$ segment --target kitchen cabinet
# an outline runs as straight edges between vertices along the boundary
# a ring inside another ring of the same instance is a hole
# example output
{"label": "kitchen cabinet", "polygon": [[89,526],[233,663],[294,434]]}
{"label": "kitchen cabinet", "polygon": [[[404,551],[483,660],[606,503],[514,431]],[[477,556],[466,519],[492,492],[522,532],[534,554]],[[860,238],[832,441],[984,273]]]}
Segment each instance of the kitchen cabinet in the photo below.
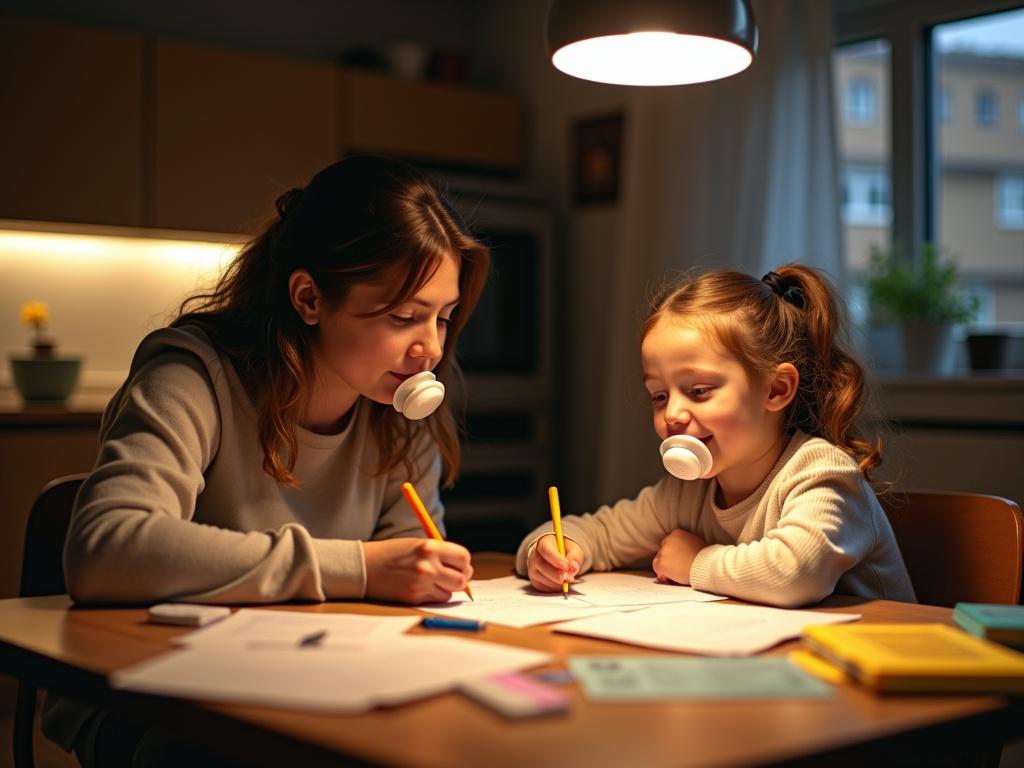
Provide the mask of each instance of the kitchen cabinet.
{"label": "kitchen cabinet", "polygon": [[522,104],[515,96],[503,92],[438,83],[408,81],[382,73],[340,70],[341,149],[350,152],[371,152],[396,155],[410,160],[456,167],[472,167],[502,172],[514,172],[521,169],[524,152],[524,122]]}
{"label": "kitchen cabinet", "polygon": [[147,225],[156,228],[252,233],[273,211],[274,198],[290,187],[302,185],[317,171],[337,157],[337,69],[331,64],[201,46],[165,40],[152,41],[151,135],[148,139],[152,161],[152,177],[149,189]]}
{"label": "kitchen cabinet", "polygon": [[143,102],[142,37],[130,34],[0,16],[0,191],[0,218],[137,226],[142,225]]}

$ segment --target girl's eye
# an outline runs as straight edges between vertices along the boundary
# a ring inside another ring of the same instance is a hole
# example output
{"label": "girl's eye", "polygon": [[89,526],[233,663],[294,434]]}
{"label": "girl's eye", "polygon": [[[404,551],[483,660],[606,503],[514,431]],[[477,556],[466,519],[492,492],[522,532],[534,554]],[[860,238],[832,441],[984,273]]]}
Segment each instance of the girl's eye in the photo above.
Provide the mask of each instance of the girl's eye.
{"label": "girl's eye", "polygon": [[402,326],[406,326],[411,324],[414,320],[413,316],[404,316],[391,314],[390,317],[393,322],[397,325]]}
{"label": "girl's eye", "polygon": [[705,398],[710,395],[712,387],[695,386],[690,389],[690,395],[695,398],[700,399]]}
{"label": "girl's eye", "polygon": [[663,393],[656,393],[651,396],[651,401],[654,406],[664,405],[667,400],[667,396]]}

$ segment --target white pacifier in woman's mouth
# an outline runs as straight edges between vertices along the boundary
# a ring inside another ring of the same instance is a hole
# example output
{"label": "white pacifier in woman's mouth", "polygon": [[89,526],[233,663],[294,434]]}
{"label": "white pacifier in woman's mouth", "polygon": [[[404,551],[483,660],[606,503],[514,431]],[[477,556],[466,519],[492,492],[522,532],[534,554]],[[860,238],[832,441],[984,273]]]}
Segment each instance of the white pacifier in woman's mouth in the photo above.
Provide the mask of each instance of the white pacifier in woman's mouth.
{"label": "white pacifier in woman's mouth", "polygon": [[700,440],[690,435],[675,435],[667,438],[660,444],[660,451],[665,468],[671,475],[684,480],[690,480],[706,477],[712,468],[712,457],[708,447]]}
{"label": "white pacifier in woman's mouth", "polygon": [[427,417],[436,410],[443,400],[445,391],[444,385],[436,379],[432,371],[425,371],[409,377],[400,384],[396,390],[393,399],[393,407],[407,418],[411,420],[418,420]]}

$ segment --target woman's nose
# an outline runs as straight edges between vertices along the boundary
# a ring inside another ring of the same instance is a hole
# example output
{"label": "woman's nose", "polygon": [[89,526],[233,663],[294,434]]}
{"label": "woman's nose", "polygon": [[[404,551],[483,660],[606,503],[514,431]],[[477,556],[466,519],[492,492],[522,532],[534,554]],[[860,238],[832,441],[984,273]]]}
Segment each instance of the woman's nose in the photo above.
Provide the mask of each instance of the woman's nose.
{"label": "woman's nose", "polygon": [[417,358],[421,357],[433,359],[440,358],[442,353],[441,341],[436,326],[431,326],[424,334],[422,338],[415,342],[410,350],[410,355]]}

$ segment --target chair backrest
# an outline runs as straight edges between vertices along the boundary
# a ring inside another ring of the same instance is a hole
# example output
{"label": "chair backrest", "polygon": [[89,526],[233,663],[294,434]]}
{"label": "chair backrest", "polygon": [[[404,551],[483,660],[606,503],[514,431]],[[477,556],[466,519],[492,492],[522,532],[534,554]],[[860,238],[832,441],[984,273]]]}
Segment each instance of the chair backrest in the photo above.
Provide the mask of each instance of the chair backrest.
{"label": "chair backrest", "polygon": [[80,474],[57,478],[46,485],[32,506],[26,528],[19,596],[26,597],[60,594],[66,591],[62,561],[63,547],[76,495],[86,475]]}
{"label": "chair backrest", "polygon": [[1019,507],[1015,502],[998,496],[956,492],[916,491],[894,491],[879,497],[890,520],[918,599],[921,603],[951,607],[959,601],[1018,604],[1022,597],[1021,588],[1024,557],[1024,524]]}

